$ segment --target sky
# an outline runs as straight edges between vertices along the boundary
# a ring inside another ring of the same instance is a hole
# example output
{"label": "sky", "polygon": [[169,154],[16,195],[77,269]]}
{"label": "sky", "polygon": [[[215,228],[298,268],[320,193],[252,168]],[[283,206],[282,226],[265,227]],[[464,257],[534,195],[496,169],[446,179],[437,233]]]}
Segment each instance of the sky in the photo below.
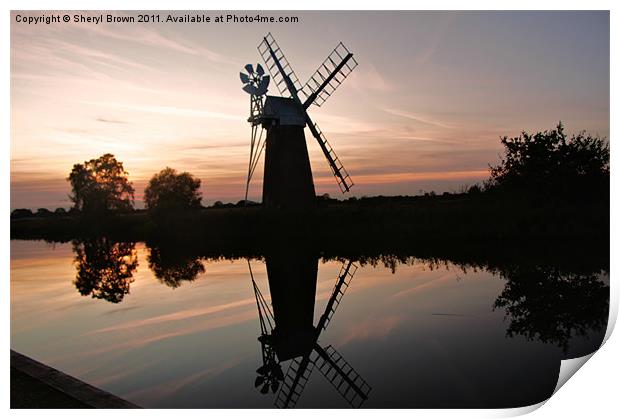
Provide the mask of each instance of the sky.
{"label": "sky", "polygon": [[[148,23],[58,23],[30,25],[16,21],[16,17],[59,14],[50,12],[15,12],[11,12],[11,208],[70,207],[70,186],[66,179],[73,165],[111,152],[123,163],[136,190],[136,207],[142,207],[142,194],[149,177],[167,166],[194,174],[202,180],[203,205],[217,201],[236,202],[244,197],[250,143],[249,96],[242,91],[238,74],[245,64],[261,62],[256,46],[269,31],[275,37],[303,85],[340,40],[352,51],[359,65],[322,107],[310,107],[309,114],[328,138],[355,183],[350,196],[418,194],[424,191],[457,192],[488,177],[488,165],[498,163],[502,150],[499,137],[554,128],[561,120],[569,133],[583,131],[609,138],[609,12],[579,12],[498,12],[260,12],[265,16],[298,16],[299,23]],[[317,194],[329,193],[333,197],[343,197],[319,147],[306,128],[306,135]],[[261,200],[262,161],[253,179],[249,199]],[[91,12],[83,15],[134,15],[140,12]],[[163,17],[197,13],[193,12],[158,12]],[[268,94],[279,95],[273,85]],[[212,19],[222,13],[208,12]]]}

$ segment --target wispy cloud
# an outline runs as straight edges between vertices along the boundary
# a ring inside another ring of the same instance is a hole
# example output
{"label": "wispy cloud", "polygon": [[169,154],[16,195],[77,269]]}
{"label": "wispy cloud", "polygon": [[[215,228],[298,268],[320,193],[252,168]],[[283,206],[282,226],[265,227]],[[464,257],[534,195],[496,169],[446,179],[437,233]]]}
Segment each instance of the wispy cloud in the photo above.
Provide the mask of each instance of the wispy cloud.
{"label": "wispy cloud", "polygon": [[120,124],[124,124],[129,123],[126,121],[114,119],[100,118],[96,118],[95,120],[99,122],[105,123]]}
{"label": "wispy cloud", "polygon": [[[231,63],[230,59],[223,55],[193,41],[186,39],[177,33],[168,31],[164,34],[156,29],[142,25],[98,25],[71,24],[58,26],[50,25],[46,30],[54,35],[51,40],[56,40],[64,36],[69,38],[80,39],[80,34],[89,33],[88,39],[100,39],[105,38],[162,49],[175,52],[192,55],[200,55],[215,63]],[[29,28],[19,24],[14,24],[10,27],[13,33],[23,35],[29,35]],[[130,13],[120,12],[107,12],[116,16],[136,15]],[[94,12],[84,12],[85,15],[95,15],[100,13]]]}
{"label": "wispy cloud", "polygon": [[96,64],[115,64],[117,68],[127,70],[128,67],[133,69],[144,70],[149,70],[152,68],[132,59],[125,58],[120,55],[91,47],[87,47],[67,42],[54,43],[55,47],[53,50],[55,54],[63,53],[70,57],[74,57],[75,61],[86,59],[92,60]]}
{"label": "wispy cloud", "polygon": [[183,117],[202,118],[209,118],[230,120],[243,121],[243,116],[212,111],[203,109],[199,109],[159,105],[144,105],[116,102],[81,101],[84,104],[110,108],[130,110],[140,112],[152,113],[166,115]]}
{"label": "wispy cloud", "polygon": [[392,92],[394,89],[394,85],[385,77],[381,73],[371,62],[367,62],[362,65],[359,65],[350,75],[346,83],[353,87],[352,88],[364,93],[375,92]]}
{"label": "wispy cloud", "polygon": [[437,51],[446,31],[453,23],[457,15],[456,11],[451,13],[442,15],[439,21],[430,37],[430,39],[427,44],[423,47],[422,52],[415,56],[414,62],[418,65],[425,65],[430,61]]}
{"label": "wispy cloud", "polygon": [[138,399],[146,397],[160,400],[175,394],[185,387],[211,379],[236,366],[242,362],[247,357],[236,357],[216,366],[203,369],[189,375],[171,379],[146,388],[139,389],[124,396],[128,399]]}
{"label": "wispy cloud", "polygon": [[[242,311],[233,311],[217,317],[206,316],[194,319],[194,322],[168,323],[161,324],[146,322],[138,327],[132,327],[125,330],[123,327],[111,327],[106,330],[110,332],[125,332],[123,335],[112,338],[106,337],[99,337],[102,343],[95,348],[86,352],[81,353],[80,356],[87,358],[112,352],[125,351],[130,351],[166,340],[212,330],[248,321],[256,317],[256,309],[249,303],[248,308]],[[150,325],[156,326],[149,329]],[[134,333],[139,329],[140,333]]]}
{"label": "wispy cloud", "polygon": [[[479,180],[488,177],[488,170],[471,170],[469,171],[455,171],[433,172],[412,172],[392,173],[370,174],[355,174],[354,181],[360,183],[367,185],[388,184],[393,184],[417,181],[457,180]],[[315,183],[320,184],[330,184],[334,182],[333,177],[326,172],[324,176],[315,176]]]}
{"label": "wispy cloud", "polygon": [[383,318],[377,318],[364,320],[352,326],[348,332],[348,333],[339,339],[338,346],[343,346],[348,343],[356,341],[382,340],[388,337],[405,319],[403,316],[388,316]]}
{"label": "wispy cloud", "polygon": [[399,299],[406,298],[410,298],[414,295],[431,289],[444,286],[446,282],[452,282],[456,280],[457,275],[453,272],[448,269],[437,277],[432,280],[430,280],[421,283],[417,283],[410,287],[402,290],[391,296],[390,299],[394,300]]}
{"label": "wispy cloud", "polygon": [[96,334],[129,329],[137,329],[145,326],[171,322],[184,321],[192,318],[210,315],[232,309],[249,305],[255,303],[255,299],[245,299],[219,305],[178,311],[173,313],[158,316],[146,319],[132,321],[105,328],[97,329],[89,332],[86,334]]}
{"label": "wispy cloud", "polygon": [[[160,32],[142,25],[125,25],[124,30],[119,30],[117,26],[111,25],[80,25],[80,30],[90,31],[97,35],[133,43],[138,43],[146,46],[166,49],[172,51],[192,55],[199,55],[205,57],[214,63],[234,63],[229,58],[219,53],[174,34],[168,33],[166,37]],[[116,12],[119,16],[125,13]]]}
{"label": "wispy cloud", "polygon": [[390,114],[422,123],[448,129],[453,127],[441,121],[439,121],[430,116],[418,114],[407,111],[397,109],[389,108],[382,108],[383,111]]}
{"label": "wispy cloud", "polygon": [[188,143],[178,148],[181,150],[195,151],[196,150],[215,150],[220,149],[243,148],[248,148],[248,142],[237,142],[215,143],[209,142],[208,143],[209,139],[205,138],[202,143]]}

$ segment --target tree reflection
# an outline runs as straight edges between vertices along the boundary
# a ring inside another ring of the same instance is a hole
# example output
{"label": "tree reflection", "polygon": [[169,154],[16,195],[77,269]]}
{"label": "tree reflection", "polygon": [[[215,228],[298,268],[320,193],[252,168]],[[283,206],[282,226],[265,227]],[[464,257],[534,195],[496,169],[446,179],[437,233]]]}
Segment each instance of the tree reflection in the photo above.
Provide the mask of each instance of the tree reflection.
{"label": "tree reflection", "polygon": [[552,343],[567,351],[571,338],[575,336],[585,336],[592,332],[602,330],[607,325],[609,297],[609,287],[600,278],[598,273],[572,273],[562,272],[558,268],[538,266],[529,268],[521,266],[500,269],[500,273],[507,281],[505,288],[495,301],[494,308],[502,308],[506,310],[506,316],[510,318],[510,324],[507,330],[507,336],[523,335],[528,340],[536,339],[546,343]]}
{"label": "tree reflection", "polygon": [[176,288],[182,285],[184,281],[190,282],[195,280],[198,275],[205,272],[204,266],[198,257],[194,257],[180,249],[164,246],[152,246],[148,258],[149,267],[157,279],[162,283],[172,288]]}
{"label": "tree reflection", "polygon": [[121,302],[130,289],[130,285],[133,280],[133,274],[138,265],[137,254],[134,243],[116,243],[106,238],[96,238],[98,239],[78,240],[72,242],[75,255],[74,262],[77,268],[77,273],[74,284],[82,296],[90,295],[94,298],[106,300],[113,303]]}

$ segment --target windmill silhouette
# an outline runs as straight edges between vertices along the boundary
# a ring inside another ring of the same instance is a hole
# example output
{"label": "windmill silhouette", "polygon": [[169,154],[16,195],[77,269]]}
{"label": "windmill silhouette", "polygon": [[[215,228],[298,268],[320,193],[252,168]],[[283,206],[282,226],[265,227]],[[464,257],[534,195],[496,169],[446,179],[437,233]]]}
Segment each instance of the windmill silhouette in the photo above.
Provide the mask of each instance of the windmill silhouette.
{"label": "windmill silhouette", "polygon": [[[261,344],[263,365],[257,369],[258,376],[254,384],[263,394],[276,393],[275,406],[281,408],[290,408],[295,407],[314,369],[317,368],[351,407],[360,407],[368,397],[371,388],[366,382],[340,354],[330,345],[323,347],[318,343],[320,335],[327,327],[348,288],[358,267],[350,261],[343,262],[336,283],[323,313],[316,326],[313,325],[314,305],[316,286],[318,258],[308,254],[292,253],[266,257],[267,271],[272,301],[273,311],[261,292],[254,278],[249,260],[248,265],[257,304],[261,334],[258,339]],[[286,374],[282,371],[281,362],[290,361]]]}
{"label": "windmill silhouette", "polygon": [[[273,36],[269,32],[258,46],[258,50],[271,76],[266,75],[262,66],[258,64],[255,70],[251,63],[245,66],[246,73],[240,72],[240,79],[244,85],[243,90],[250,94],[250,115],[251,133],[250,152],[245,199],[247,199],[250,182],[264,149],[265,159],[263,189],[263,205],[270,207],[305,207],[313,205],[315,201],[315,191],[304,131],[306,124],[318,143],[324,154],[342,192],[347,193],[353,185],[351,178],[320,128],[313,122],[308,113],[308,108],[313,104],[320,107],[335,91],[357,65],[352,53],[340,42],[317,69],[303,87]],[[271,80],[277,86],[282,96],[265,96]]]}

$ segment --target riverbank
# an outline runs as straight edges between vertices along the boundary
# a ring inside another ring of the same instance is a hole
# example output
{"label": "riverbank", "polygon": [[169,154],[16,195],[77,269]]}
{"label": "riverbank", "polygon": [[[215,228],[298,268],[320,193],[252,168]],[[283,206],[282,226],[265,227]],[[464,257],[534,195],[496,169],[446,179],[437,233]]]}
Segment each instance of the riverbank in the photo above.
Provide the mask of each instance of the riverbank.
{"label": "riverbank", "polygon": [[142,210],[99,217],[72,215],[11,219],[11,239],[41,239],[51,241],[63,241],[104,236],[121,241],[190,241],[208,246],[237,249],[260,248],[276,244],[287,238],[316,243],[321,247],[400,246],[412,242],[461,242],[561,240],[609,241],[609,202],[550,202],[520,199],[506,200],[484,195],[453,194],[445,196],[395,197],[375,197],[356,200],[320,202],[315,209],[299,211],[268,210],[260,206],[224,208],[210,208],[180,212],[154,217]]}
{"label": "riverbank", "polygon": [[51,409],[49,408],[74,409],[106,408],[113,409],[140,408],[133,404],[66,374],[32,359],[15,351],[11,350],[11,409],[34,408]]}

